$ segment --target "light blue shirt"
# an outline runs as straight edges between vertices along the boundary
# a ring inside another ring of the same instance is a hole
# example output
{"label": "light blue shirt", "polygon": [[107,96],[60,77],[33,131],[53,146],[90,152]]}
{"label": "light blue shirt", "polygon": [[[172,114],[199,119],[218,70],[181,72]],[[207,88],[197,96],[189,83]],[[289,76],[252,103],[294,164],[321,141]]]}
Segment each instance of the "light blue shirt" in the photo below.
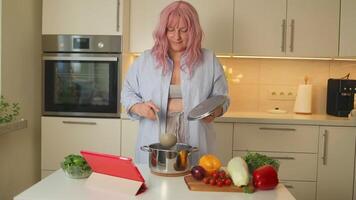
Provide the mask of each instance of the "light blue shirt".
{"label": "light blue shirt", "polygon": [[[139,120],[139,132],[137,140],[135,162],[138,163],[148,163],[148,153],[139,149],[142,146],[148,145],[159,142],[159,131],[165,132],[169,89],[173,70],[173,62],[169,58],[168,65],[168,72],[163,73],[162,67],[158,67],[157,61],[151,53],[151,50],[146,50],[141,56],[134,61],[127,74],[123,86],[121,97],[121,101],[129,117],[134,120]],[[186,136],[189,145],[199,148],[199,152],[193,154],[193,160],[197,160],[202,154],[211,153],[215,151],[215,140],[216,136],[211,123],[207,124],[200,120],[192,121],[187,121],[187,115],[189,111],[201,102],[212,96],[219,95],[228,95],[228,89],[226,79],[222,67],[213,52],[206,49],[202,49],[202,61],[194,70],[191,76],[185,64],[182,65],[181,74],[181,87],[183,103],[184,121],[184,129]],[[150,120],[129,112],[129,110],[134,104],[151,101],[160,108],[159,117],[160,115],[160,129],[158,126],[158,122]],[[222,106],[225,113],[229,105],[229,100]],[[184,63],[184,55],[181,62]]]}

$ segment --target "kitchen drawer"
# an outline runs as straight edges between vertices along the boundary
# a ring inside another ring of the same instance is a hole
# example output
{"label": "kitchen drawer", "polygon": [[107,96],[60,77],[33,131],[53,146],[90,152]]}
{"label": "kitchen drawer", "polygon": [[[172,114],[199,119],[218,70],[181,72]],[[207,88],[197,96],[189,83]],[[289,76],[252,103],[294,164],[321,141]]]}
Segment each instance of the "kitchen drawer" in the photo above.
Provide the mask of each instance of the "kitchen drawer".
{"label": "kitchen drawer", "polygon": [[41,159],[41,170],[55,170],[60,168],[60,162],[64,160],[64,157],[70,154],[79,154],[81,150],[85,150],[111,154],[120,155],[120,133],[121,119],[91,118],[78,118],[56,117],[42,117],[41,120]]}
{"label": "kitchen drawer", "polygon": [[234,150],[266,151],[275,152],[298,152],[313,153],[317,153],[319,126],[289,125],[267,124],[255,124],[235,123],[234,132]]}
{"label": "kitchen drawer", "polygon": [[315,200],[316,198],[316,182],[312,182],[294,181],[280,181],[280,183],[282,183],[297,200]]}
{"label": "kitchen drawer", "polygon": [[[288,153],[262,152],[258,152],[280,161],[280,167],[278,172],[278,176],[280,180],[289,180],[310,181],[316,181],[317,167],[317,154],[294,153]],[[246,154],[246,151],[234,151],[234,156],[242,156]]]}

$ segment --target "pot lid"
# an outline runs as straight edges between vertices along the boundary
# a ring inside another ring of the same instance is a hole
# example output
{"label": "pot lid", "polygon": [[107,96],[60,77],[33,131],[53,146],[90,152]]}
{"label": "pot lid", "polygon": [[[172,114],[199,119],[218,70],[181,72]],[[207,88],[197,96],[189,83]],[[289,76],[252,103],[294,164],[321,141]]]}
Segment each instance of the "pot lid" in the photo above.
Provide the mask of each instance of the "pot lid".
{"label": "pot lid", "polygon": [[199,104],[190,111],[188,115],[188,120],[195,120],[204,118],[208,116],[218,107],[223,105],[227,100],[227,96],[222,95],[219,95],[208,98]]}

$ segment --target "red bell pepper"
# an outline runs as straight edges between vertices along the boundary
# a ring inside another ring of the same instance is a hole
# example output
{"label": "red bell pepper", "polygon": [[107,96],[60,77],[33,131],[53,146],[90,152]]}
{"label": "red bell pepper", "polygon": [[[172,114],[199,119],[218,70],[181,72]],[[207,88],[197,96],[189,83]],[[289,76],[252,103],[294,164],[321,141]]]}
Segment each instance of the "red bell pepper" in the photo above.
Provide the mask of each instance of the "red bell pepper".
{"label": "red bell pepper", "polygon": [[279,181],[278,180],[278,176],[276,170],[270,165],[265,165],[256,169],[253,173],[253,185],[257,188],[263,190],[269,190],[274,188],[278,185]]}

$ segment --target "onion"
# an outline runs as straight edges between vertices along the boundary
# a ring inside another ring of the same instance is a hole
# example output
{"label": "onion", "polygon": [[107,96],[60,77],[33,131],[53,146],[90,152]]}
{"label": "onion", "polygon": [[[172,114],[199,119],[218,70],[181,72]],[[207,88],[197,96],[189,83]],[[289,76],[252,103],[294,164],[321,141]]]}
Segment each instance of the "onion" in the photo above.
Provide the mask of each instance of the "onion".
{"label": "onion", "polygon": [[195,166],[191,169],[191,173],[193,177],[197,180],[202,180],[205,176],[206,172],[204,168],[198,165],[196,166]]}

